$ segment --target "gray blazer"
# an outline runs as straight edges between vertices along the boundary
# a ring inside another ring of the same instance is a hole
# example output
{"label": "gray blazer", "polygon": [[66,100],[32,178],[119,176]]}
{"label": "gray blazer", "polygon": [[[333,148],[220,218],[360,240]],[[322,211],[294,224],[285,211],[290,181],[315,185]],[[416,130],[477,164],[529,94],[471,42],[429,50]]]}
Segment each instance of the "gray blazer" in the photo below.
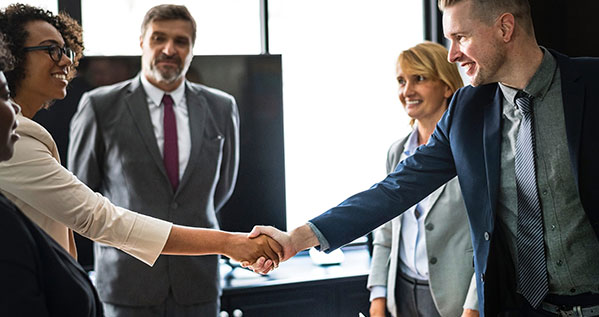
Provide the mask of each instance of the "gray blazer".
{"label": "gray blazer", "polygon": [[[441,316],[448,317],[460,316],[464,307],[477,309],[476,283],[474,278],[473,253],[467,216],[458,181],[457,176],[431,194],[428,206],[429,210],[425,220],[425,236],[429,267],[429,283],[435,305]],[[397,316],[395,297],[395,283],[398,270],[399,254],[399,244],[402,216],[398,216],[380,227],[375,232],[373,257],[368,282],[368,288],[377,285],[387,287],[387,307],[393,316]],[[392,172],[400,161],[401,154],[405,151],[404,147],[410,135],[396,142],[389,148],[387,163],[387,173]]]}
{"label": "gray blazer", "polygon": [[[119,206],[178,224],[209,228],[218,228],[216,213],[226,202],[232,193],[237,175],[239,156],[239,116],[234,98],[226,93],[194,83],[185,82],[185,92],[189,115],[191,142],[190,158],[177,190],[173,192],[166,173],[153,130],[145,93],[138,76],[130,80],[93,90],[83,95],[71,125],[68,159],[70,170],[92,189],[101,193]],[[218,256],[162,256],[150,267],[117,249],[101,244],[95,244],[96,285],[102,301],[115,304],[139,306],[155,305],[165,300],[170,287],[177,302],[186,305],[217,300],[220,294]]]}

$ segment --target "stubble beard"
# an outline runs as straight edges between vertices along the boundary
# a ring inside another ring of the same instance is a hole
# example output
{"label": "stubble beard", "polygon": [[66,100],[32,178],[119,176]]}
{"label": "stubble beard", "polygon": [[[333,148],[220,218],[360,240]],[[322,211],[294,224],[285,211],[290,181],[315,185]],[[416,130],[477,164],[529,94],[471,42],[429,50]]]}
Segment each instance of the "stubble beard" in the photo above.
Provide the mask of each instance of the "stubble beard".
{"label": "stubble beard", "polygon": [[160,82],[164,82],[165,83],[170,84],[174,82],[181,77],[182,69],[180,66],[176,67],[167,67],[161,68],[157,67],[154,63],[151,63],[149,67],[149,71],[153,78]]}
{"label": "stubble beard", "polygon": [[471,85],[474,87],[491,83],[500,82],[500,72],[505,63],[506,59],[506,52],[499,47],[495,46],[493,49],[495,53],[487,54],[488,58],[484,66],[479,63],[476,64],[477,70],[473,77],[471,79]]}

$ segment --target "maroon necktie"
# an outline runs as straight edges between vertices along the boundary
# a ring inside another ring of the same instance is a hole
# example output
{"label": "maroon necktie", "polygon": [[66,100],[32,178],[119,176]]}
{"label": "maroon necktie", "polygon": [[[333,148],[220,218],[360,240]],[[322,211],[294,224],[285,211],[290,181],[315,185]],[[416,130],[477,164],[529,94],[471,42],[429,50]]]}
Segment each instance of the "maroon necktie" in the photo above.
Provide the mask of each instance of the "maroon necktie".
{"label": "maroon necktie", "polygon": [[163,125],[164,129],[163,160],[166,169],[167,175],[171,183],[173,190],[176,191],[179,181],[179,168],[177,126],[173,106],[173,98],[169,95],[165,94],[162,99],[162,103],[164,107]]}

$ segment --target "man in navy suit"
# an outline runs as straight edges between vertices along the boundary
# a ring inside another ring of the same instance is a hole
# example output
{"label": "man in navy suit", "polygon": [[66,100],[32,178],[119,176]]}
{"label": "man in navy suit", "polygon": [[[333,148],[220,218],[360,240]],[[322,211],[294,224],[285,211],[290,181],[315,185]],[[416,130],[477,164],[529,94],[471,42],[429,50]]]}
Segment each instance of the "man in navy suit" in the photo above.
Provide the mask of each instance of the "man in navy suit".
{"label": "man in navy suit", "polygon": [[[492,316],[500,314],[534,316],[553,316],[560,314],[571,316],[599,316],[599,265],[595,261],[599,256],[599,198],[596,179],[599,175],[599,166],[593,163],[599,138],[599,130],[592,125],[599,116],[599,58],[571,58],[538,46],[535,38],[528,0],[438,0],[443,14],[444,34],[451,43],[448,59],[463,66],[473,85],[457,91],[448,109],[427,145],[419,148],[415,154],[398,165],[394,173],[364,192],[355,195],[288,234],[269,227],[256,227],[252,234],[264,233],[278,240],[285,248],[283,261],[307,247],[319,246],[321,250],[330,251],[372,230],[415,204],[451,178],[458,175],[468,213],[472,234],[480,313]],[[535,176],[533,185],[538,206],[538,244],[542,250],[531,264],[521,260],[531,256],[519,245],[529,243],[532,239],[519,237],[520,225],[518,197],[523,193],[517,188],[515,167],[517,138],[523,119],[522,104],[515,99],[522,94],[526,94],[534,114],[529,120],[533,137],[531,155],[527,163]],[[533,279],[532,290],[534,296],[528,295],[526,278],[517,281],[517,276],[525,276],[533,266],[543,276],[544,284]],[[264,272],[271,268],[259,263],[253,269]]]}

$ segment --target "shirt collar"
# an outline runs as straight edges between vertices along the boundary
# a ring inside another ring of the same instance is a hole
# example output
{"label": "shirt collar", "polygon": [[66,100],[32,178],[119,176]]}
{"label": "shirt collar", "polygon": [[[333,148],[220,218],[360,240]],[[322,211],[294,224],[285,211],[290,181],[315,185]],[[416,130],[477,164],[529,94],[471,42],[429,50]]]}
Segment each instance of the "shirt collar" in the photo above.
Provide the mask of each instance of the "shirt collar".
{"label": "shirt collar", "polygon": [[164,94],[170,94],[174,102],[175,107],[181,105],[184,97],[185,87],[185,79],[173,92],[166,92],[155,86],[149,82],[142,72],[140,76],[141,83],[145,91],[148,98],[150,99],[154,106],[160,106]]}
{"label": "shirt collar", "polygon": [[[557,69],[557,64],[555,59],[551,53],[545,48],[541,46],[540,48],[543,52],[543,58],[539,67],[523,91],[532,96],[537,100],[542,100],[550,87]],[[513,105],[518,89],[513,88],[500,83],[498,84],[505,98]]]}
{"label": "shirt collar", "polygon": [[413,127],[413,130],[405,144],[404,149],[404,154],[407,156],[411,156],[419,146],[418,141],[418,136],[417,123],[415,123]]}

